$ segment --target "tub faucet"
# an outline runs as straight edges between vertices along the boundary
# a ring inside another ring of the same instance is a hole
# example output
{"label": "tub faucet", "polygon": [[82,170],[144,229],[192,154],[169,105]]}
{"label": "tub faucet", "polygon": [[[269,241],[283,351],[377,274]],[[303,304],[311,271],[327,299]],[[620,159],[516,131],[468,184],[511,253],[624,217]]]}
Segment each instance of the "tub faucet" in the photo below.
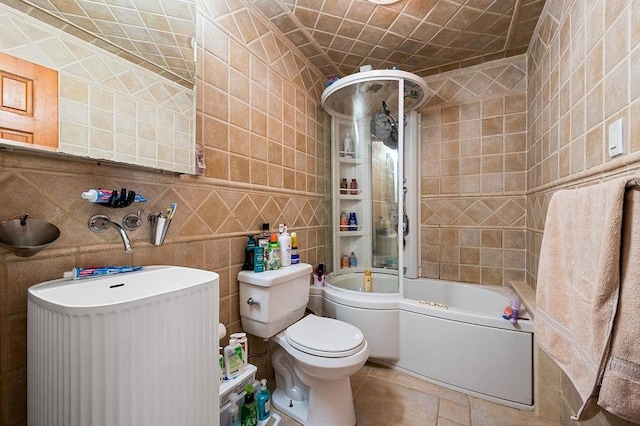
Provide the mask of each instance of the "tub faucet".
{"label": "tub faucet", "polygon": [[90,218],[88,226],[94,232],[99,233],[103,232],[110,227],[115,229],[119,234],[123,241],[125,250],[128,253],[134,251],[124,228],[117,223],[113,222],[105,215],[95,215]]}

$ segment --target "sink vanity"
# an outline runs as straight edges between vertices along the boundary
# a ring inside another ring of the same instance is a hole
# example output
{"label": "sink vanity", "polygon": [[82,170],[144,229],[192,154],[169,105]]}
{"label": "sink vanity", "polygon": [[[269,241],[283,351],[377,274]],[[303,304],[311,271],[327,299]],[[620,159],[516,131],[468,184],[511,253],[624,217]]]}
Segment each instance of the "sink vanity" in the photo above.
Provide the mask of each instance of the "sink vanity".
{"label": "sink vanity", "polygon": [[203,426],[218,424],[218,374],[216,370],[219,278],[216,273],[196,269],[172,266],[149,266],[140,271],[104,277],[78,280],[62,279],[47,282],[30,287],[28,293],[28,415],[30,425],[116,425],[127,426],[194,424]]}

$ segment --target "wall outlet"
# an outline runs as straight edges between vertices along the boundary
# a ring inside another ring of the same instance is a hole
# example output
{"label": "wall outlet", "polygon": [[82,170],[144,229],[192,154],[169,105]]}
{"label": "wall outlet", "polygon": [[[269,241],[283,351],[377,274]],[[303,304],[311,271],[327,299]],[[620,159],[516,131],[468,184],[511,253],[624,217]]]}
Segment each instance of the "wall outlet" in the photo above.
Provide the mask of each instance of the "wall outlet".
{"label": "wall outlet", "polygon": [[608,152],[610,158],[623,154],[624,150],[623,133],[623,119],[619,119],[609,125],[608,140]]}

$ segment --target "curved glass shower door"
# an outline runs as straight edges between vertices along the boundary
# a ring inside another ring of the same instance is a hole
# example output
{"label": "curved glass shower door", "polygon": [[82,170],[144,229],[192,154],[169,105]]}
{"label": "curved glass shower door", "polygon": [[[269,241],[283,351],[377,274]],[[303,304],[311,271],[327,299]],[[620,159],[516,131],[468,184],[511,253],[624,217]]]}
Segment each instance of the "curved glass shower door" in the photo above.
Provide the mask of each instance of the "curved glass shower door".
{"label": "curved glass shower door", "polygon": [[403,264],[401,253],[403,245],[403,200],[402,196],[403,144],[405,129],[405,114],[423,103],[426,96],[426,85],[423,79],[412,74],[396,70],[382,70],[357,73],[337,81],[325,90],[322,97],[323,108],[332,116],[332,216],[333,240],[333,271],[336,275],[370,270],[376,272],[398,276],[398,270],[402,270]]}

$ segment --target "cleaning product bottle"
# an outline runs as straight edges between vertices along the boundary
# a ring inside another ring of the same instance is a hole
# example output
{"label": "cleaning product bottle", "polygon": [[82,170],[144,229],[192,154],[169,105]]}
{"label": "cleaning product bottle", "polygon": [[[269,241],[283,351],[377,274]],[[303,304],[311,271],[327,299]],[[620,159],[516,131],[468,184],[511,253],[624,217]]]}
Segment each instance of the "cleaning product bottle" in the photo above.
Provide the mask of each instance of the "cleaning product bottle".
{"label": "cleaning product bottle", "polygon": [[229,395],[229,399],[231,403],[231,405],[229,409],[228,426],[241,426],[241,418],[237,402],[239,398],[238,394],[234,392]]}
{"label": "cleaning product bottle", "polygon": [[253,235],[249,234],[247,244],[245,248],[245,261],[243,265],[243,270],[254,271],[254,264],[255,258],[254,260],[255,253],[254,255],[254,250],[256,246],[256,242]]}
{"label": "cleaning product bottle", "polygon": [[290,235],[288,234],[286,224],[280,224],[279,227],[278,243],[280,246],[281,253],[280,258],[282,268],[291,265],[291,250],[292,244]]}
{"label": "cleaning product bottle", "polygon": [[291,264],[299,264],[300,262],[300,258],[298,253],[297,240],[297,236],[296,232],[292,232],[291,235]]}
{"label": "cleaning product bottle", "polygon": [[267,252],[266,266],[265,270],[276,270],[280,268],[280,255],[281,253],[277,238],[277,234],[272,234],[271,239],[268,245]]}
{"label": "cleaning product bottle", "polygon": [[372,278],[371,271],[367,269],[367,270],[364,271],[364,281],[363,285],[364,289],[364,292],[372,292]]}
{"label": "cleaning product bottle", "polygon": [[252,384],[248,384],[245,388],[246,395],[245,396],[244,403],[241,410],[241,426],[257,426],[258,418],[257,406],[254,397],[254,388]]}
{"label": "cleaning product bottle", "polygon": [[267,419],[270,415],[270,393],[267,387],[267,380],[262,378],[261,383],[261,388],[260,392],[258,396],[258,420],[262,421]]}
{"label": "cleaning product bottle", "polygon": [[340,186],[340,193],[343,194],[347,194],[348,185],[347,180],[346,178],[342,178]]}
{"label": "cleaning product bottle", "polygon": [[244,371],[242,348],[241,344],[238,344],[235,338],[229,338],[229,344],[225,347],[223,352],[224,356],[225,370],[227,379],[230,380],[241,375]]}

